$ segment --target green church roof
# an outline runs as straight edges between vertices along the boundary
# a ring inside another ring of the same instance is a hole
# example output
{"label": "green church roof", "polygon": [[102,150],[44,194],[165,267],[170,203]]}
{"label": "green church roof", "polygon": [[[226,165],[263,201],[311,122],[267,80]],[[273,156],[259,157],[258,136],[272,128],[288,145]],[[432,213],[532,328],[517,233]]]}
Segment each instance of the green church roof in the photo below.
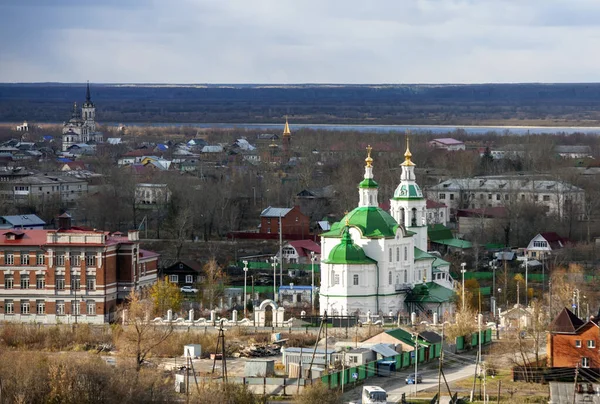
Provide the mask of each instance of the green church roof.
{"label": "green church roof", "polygon": [[335,223],[328,232],[322,234],[322,237],[340,237],[345,227],[341,223],[347,223],[347,225],[358,228],[361,232],[363,237],[370,238],[391,238],[395,236],[398,225],[394,218],[382,209],[378,207],[357,207],[343,218],[341,222]]}
{"label": "green church roof", "polygon": [[423,195],[421,190],[419,186],[415,183],[408,184],[402,184],[395,190],[393,200],[418,200],[423,199]]}
{"label": "green church roof", "polygon": [[367,178],[364,178],[359,184],[359,188],[378,188],[378,184],[375,180]]}
{"label": "green church roof", "polygon": [[359,246],[355,245],[350,234],[348,226],[345,226],[343,232],[341,242],[331,250],[327,259],[322,262],[328,264],[348,264],[352,265],[365,264],[374,264],[374,260],[366,256],[363,249]]}

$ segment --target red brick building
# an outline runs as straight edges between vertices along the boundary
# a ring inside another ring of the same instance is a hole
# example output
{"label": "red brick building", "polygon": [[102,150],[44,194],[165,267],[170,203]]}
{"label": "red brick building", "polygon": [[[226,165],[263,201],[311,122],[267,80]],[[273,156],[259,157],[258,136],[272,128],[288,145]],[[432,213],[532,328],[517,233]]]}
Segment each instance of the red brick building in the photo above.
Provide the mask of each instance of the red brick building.
{"label": "red brick building", "polygon": [[593,321],[584,321],[580,319],[568,309],[564,308],[551,324],[547,338],[547,355],[549,367],[567,367],[600,368],[600,333],[598,325]]}
{"label": "red brick building", "polygon": [[70,226],[70,218],[61,217],[61,228],[57,230],[11,230],[0,233],[0,321],[22,321],[44,323],[104,323],[112,320],[118,302],[134,289],[139,290],[156,282],[158,254],[140,249],[138,231],[132,231],[126,236],[119,233],[83,229]]}
{"label": "red brick building", "polygon": [[281,231],[283,235],[291,235],[308,236],[310,232],[309,226],[310,222],[309,217],[303,214],[298,206],[294,206],[293,208],[277,208],[269,206],[261,212],[261,219],[260,232],[267,234],[279,234],[280,222],[281,220]]}

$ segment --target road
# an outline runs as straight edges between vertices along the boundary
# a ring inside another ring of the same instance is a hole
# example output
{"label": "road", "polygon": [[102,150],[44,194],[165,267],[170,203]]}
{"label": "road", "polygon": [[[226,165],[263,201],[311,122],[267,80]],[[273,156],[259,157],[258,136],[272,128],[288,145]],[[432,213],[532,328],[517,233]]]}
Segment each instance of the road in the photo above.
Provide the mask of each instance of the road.
{"label": "road", "polygon": [[[371,378],[365,381],[365,385],[376,385],[385,389],[388,394],[388,402],[393,403],[399,402],[404,392],[406,394],[406,398],[410,398],[415,392],[415,385],[406,385],[405,380],[406,376],[414,372],[414,369],[406,369],[395,373],[389,377],[377,377]],[[416,385],[417,391],[421,391],[438,386],[438,373],[437,364],[431,363],[418,372],[423,376],[423,382]],[[448,383],[468,377],[473,377],[475,370],[475,364],[469,364],[443,370]],[[356,402],[360,402],[362,389],[360,386],[344,394],[344,402],[352,401]],[[448,393],[442,377],[442,392]]]}

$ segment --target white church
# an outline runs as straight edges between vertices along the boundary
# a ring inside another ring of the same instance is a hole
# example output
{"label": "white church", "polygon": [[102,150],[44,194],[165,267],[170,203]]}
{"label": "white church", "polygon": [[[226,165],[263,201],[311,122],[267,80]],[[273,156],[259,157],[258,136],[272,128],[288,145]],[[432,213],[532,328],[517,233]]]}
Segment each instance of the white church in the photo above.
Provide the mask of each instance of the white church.
{"label": "white church", "polygon": [[62,139],[62,146],[61,150],[64,152],[74,145],[83,143],[88,144],[92,142],[98,143],[103,141],[103,134],[96,131],[95,112],[95,106],[91,99],[89,83],[88,82],[86,92],[86,100],[83,105],[80,112],[77,107],[77,103],[74,103],[71,119],[63,124]]}
{"label": "white church", "polygon": [[453,315],[454,306],[451,302],[454,295],[454,283],[449,272],[450,264],[435,255],[427,253],[427,243],[426,200],[416,182],[412,158],[407,139],[407,144],[400,182],[394,193],[389,214],[378,206],[378,185],[373,176],[373,160],[371,156],[371,147],[367,147],[367,154],[364,178],[358,185],[359,197],[358,206],[322,235],[321,256],[321,283],[319,295],[320,313],[344,315],[361,314],[408,315],[413,312],[423,317],[432,317],[436,312],[441,320]]}

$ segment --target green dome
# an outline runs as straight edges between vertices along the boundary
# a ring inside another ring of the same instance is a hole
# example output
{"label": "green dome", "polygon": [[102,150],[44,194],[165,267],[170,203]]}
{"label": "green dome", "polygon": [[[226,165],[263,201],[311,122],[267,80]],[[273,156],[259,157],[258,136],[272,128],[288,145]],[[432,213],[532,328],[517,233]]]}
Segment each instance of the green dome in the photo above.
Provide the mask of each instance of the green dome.
{"label": "green dome", "polygon": [[367,178],[360,182],[358,187],[361,188],[378,188],[378,184],[375,180]]}
{"label": "green dome", "polygon": [[357,207],[343,218],[342,221],[335,223],[328,232],[322,234],[322,237],[340,237],[344,228],[343,223],[347,223],[347,225],[358,228],[364,237],[369,238],[391,238],[395,237],[398,224],[395,219],[382,209],[377,207]]}
{"label": "green dome", "polygon": [[393,199],[399,200],[414,199],[419,199],[417,200],[423,199],[423,195],[421,190],[419,186],[415,183],[411,183],[407,184],[405,183],[399,185],[395,190]]}
{"label": "green dome", "polygon": [[373,264],[375,261],[367,257],[362,248],[354,244],[350,234],[348,226],[344,226],[342,237],[340,244],[336,245],[330,252],[328,258],[322,262],[329,264],[350,264],[354,265],[359,264]]}

